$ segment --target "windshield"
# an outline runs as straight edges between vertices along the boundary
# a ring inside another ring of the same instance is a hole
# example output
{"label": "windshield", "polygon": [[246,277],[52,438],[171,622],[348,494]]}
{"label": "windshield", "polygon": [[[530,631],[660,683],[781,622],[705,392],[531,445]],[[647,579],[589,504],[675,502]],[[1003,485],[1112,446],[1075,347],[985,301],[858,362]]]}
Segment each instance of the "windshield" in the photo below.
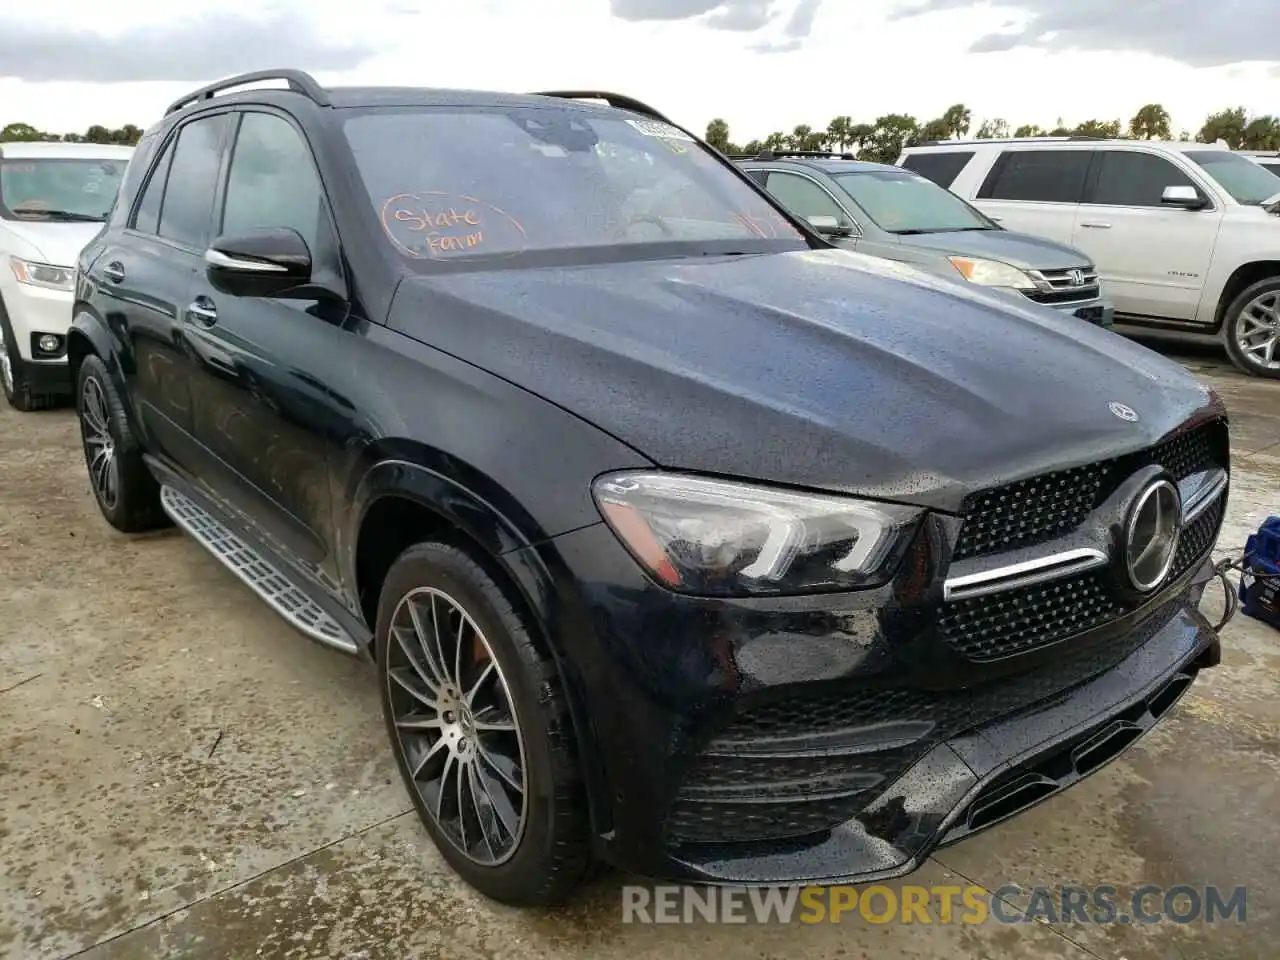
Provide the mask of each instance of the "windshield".
{"label": "windshield", "polygon": [[1240,204],[1257,205],[1280,193],[1280,179],[1247,158],[1225,150],[1205,150],[1201,151],[1187,151],[1186,156],[1202,168]]}
{"label": "windshield", "polygon": [[38,221],[103,221],[113,205],[127,161],[123,158],[9,158],[0,160],[0,217],[11,220]]}
{"label": "windshield", "polygon": [[576,250],[609,248],[611,255],[650,256],[641,245],[662,245],[662,256],[760,252],[807,247],[804,236],[770,204],[689,136],[669,125],[629,116],[597,115],[568,105],[564,108],[516,106],[377,111],[354,116],[343,125],[357,165],[387,238],[404,257],[419,260],[489,260],[557,250],[555,259],[573,261]]}
{"label": "windshield", "polygon": [[834,174],[835,180],[877,226],[891,233],[927,233],[998,229],[994,224],[954,194],[926,178],[899,170],[863,170]]}

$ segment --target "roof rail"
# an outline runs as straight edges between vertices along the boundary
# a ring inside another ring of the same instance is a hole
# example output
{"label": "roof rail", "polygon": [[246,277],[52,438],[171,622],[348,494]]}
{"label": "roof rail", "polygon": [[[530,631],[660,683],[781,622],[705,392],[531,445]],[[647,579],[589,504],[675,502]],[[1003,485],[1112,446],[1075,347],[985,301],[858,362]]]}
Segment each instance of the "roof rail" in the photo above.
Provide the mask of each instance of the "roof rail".
{"label": "roof rail", "polygon": [[203,99],[211,99],[217,94],[233,88],[259,82],[273,80],[285,80],[290,90],[303,94],[320,106],[330,106],[330,101],[326,92],[312,76],[304,71],[293,69],[269,69],[239,74],[203,87],[171,103],[165,112],[166,116]]}
{"label": "roof rail", "polygon": [[846,160],[858,160],[857,156],[853,153],[833,151],[816,151],[781,149],[764,149],[754,156],[737,158],[734,159],[745,159],[768,160],[791,157],[805,157]]}
{"label": "roof rail", "polygon": [[532,95],[565,99],[585,99],[602,100],[613,108],[627,110],[647,116],[666,123],[672,122],[658,111],[643,102],[627,96],[603,91],[539,91]]}
{"label": "roof rail", "polygon": [[1003,143],[1051,142],[1094,141],[1105,141],[1118,138],[1110,138],[1081,135],[1047,136],[1036,137],[1014,137],[929,140],[914,144],[905,144],[904,147],[963,146],[996,142]]}

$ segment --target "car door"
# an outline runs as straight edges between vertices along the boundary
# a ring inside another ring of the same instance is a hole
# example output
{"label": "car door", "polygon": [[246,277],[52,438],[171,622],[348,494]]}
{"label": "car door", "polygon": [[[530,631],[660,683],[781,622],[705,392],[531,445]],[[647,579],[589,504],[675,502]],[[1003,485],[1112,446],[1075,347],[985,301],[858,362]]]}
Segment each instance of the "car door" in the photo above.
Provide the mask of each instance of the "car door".
{"label": "car door", "polygon": [[196,449],[192,440],[192,414],[189,387],[192,365],[184,335],[183,312],[208,235],[213,199],[228,117],[225,113],[198,117],[174,129],[159,152],[119,239],[108,245],[90,267],[89,277],[115,305],[107,321],[122,333],[132,355],[131,392],[139,425],[146,434],[151,451],[189,470]]}
{"label": "car door", "polygon": [[[1213,202],[1205,186],[1166,157],[1138,146],[1098,149],[1071,243],[1090,255],[1119,314],[1183,321],[1194,321],[1223,216],[1222,206]],[[1208,204],[1201,210],[1189,210],[1162,204],[1161,196],[1168,186],[1192,186]]]}
{"label": "car door", "polygon": [[[332,394],[315,367],[308,367],[308,355],[342,356],[349,350],[346,303],[339,299],[293,300],[230,295],[216,290],[201,270],[189,306],[189,334],[199,346],[200,368],[192,383],[194,430],[206,452],[200,475],[208,488],[254,519],[287,559],[323,582],[336,575],[328,546],[333,540],[325,424],[328,411],[346,402]],[[345,290],[330,207],[307,140],[290,119],[278,113],[255,109],[240,112],[220,199],[216,233],[235,236],[260,229],[286,227],[299,231],[312,253],[314,282]]]}
{"label": "car door", "polygon": [[807,220],[813,217],[833,218],[839,223],[849,226],[853,233],[849,237],[833,236],[827,238],[840,246],[852,249],[857,245],[858,228],[852,214],[817,179],[798,172],[776,169],[753,171],[764,175],[764,185],[780,204],[797,217]]}
{"label": "car door", "polygon": [[1091,158],[1091,151],[1087,149],[1018,148],[1005,150],[995,161],[972,201],[973,205],[1008,229],[1023,232],[1064,243],[1070,244]]}

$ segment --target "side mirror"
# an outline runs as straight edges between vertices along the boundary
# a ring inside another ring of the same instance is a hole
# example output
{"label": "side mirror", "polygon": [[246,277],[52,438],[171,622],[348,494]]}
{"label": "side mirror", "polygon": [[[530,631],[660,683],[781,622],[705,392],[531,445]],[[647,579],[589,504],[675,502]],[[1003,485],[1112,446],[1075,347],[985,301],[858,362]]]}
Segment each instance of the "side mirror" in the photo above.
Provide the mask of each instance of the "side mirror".
{"label": "side mirror", "polygon": [[852,232],[852,227],[835,216],[825,215],[812,215],[805,218],[810,225],[819,234],[825,236],[849,236]]}
{"label": "side mirror", "polygon": [[1207,199],[1200,195],[1194,187],[1186,185],[1171,186],[1164,187],[1161,199],[1163,204],[1188,210],[1199,210],[1205,208],[1208,204]]}
{"label": "side mirror", "polygon": [[311,254],[303,237],[295,230],[288,228],[272,228],[218,237],[205,252],[206,275],[215,289],[235,296],[254,297],[287,297],[291,291],[302,287],[308,299],[316,294],[308,288],[312,270]]}

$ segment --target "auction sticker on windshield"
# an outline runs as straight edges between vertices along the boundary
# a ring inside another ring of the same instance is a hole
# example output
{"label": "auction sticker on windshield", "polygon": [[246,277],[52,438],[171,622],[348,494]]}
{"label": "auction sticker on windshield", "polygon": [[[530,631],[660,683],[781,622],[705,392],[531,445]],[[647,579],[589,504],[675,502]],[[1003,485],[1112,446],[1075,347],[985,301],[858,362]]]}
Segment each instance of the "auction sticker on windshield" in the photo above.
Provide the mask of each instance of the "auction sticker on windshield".
{"label": "auction sticker on windshield", "polygon": [[692,142],[694,138],[673,126],[659,121],[627,118],[626,122],[639,132],[647,136],[667,139],[682,140]]}

